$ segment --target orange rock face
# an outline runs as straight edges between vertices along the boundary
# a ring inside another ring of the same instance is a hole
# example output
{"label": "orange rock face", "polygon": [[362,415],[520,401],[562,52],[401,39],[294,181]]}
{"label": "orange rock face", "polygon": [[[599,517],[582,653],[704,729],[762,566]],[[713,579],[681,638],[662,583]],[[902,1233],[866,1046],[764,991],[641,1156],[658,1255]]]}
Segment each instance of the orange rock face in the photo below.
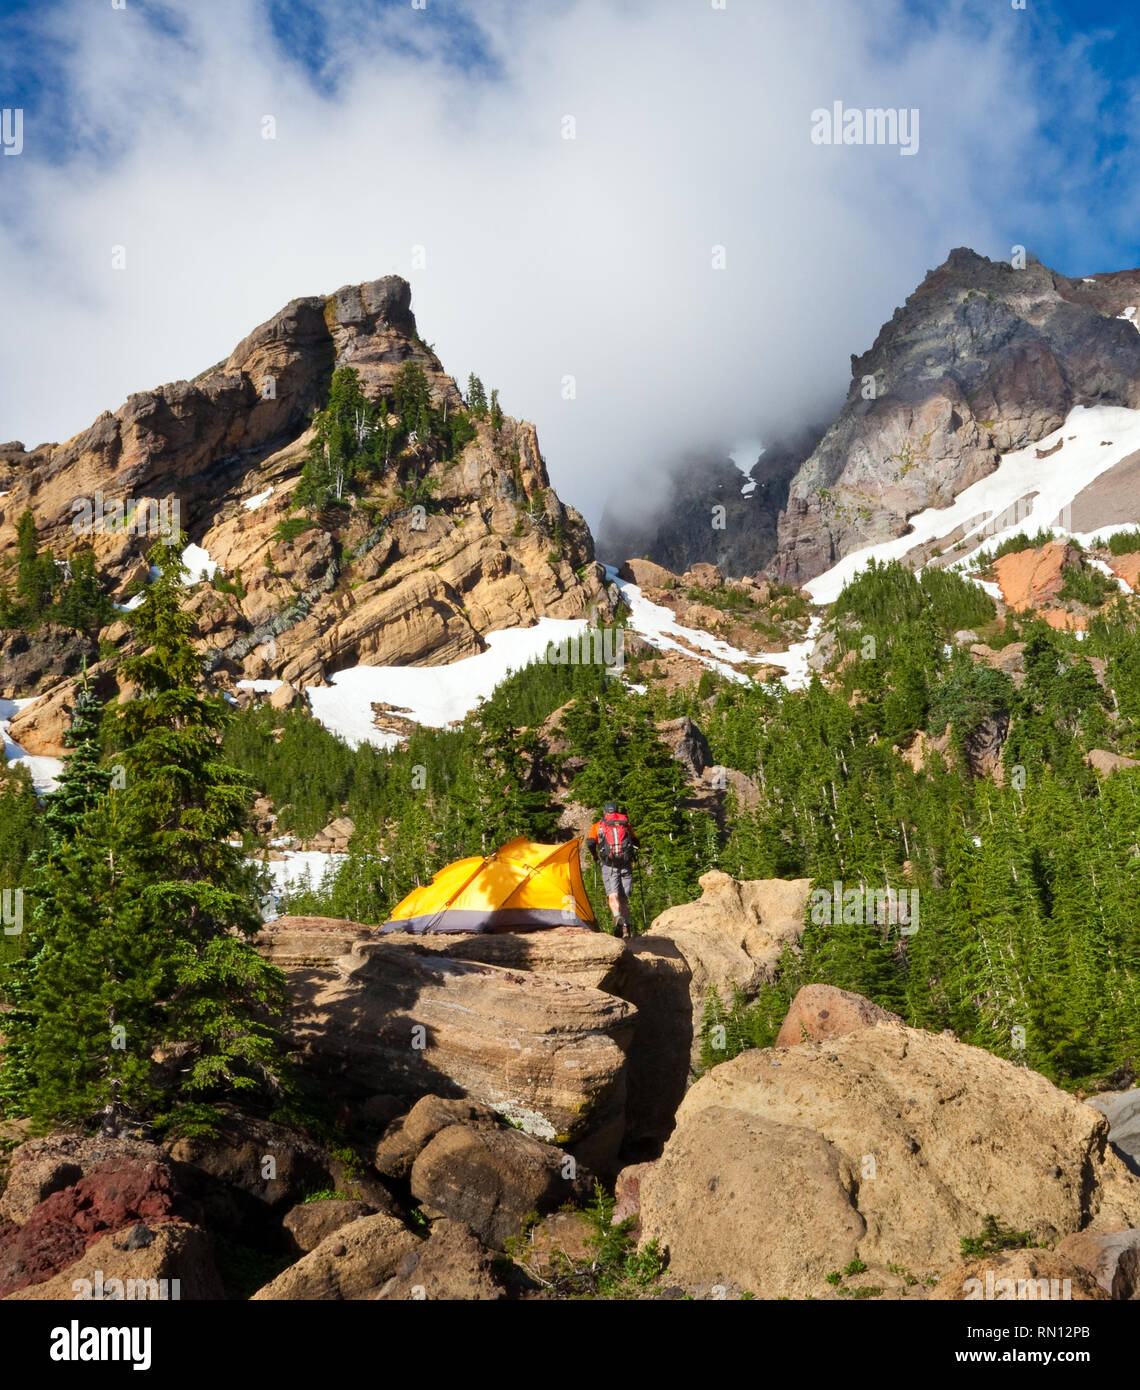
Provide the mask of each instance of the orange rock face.
{"label": "orange rock face", "polygon": [[1140,551],[1111,557],[1107,560],[1109,567],[1116,576],[1121,579],[1131,588],[1135,589],[1140,583]]}
{"label": "orange rock face", "polygon": [[1014,611],[1024,611],[1031,608],[1038,608],[1057,597],[1064,583],[1063,568],[1075,560],[1076,552],[1069,546],[1052,542],[1039,549],[1030,549],[1001,556],[994,564],[995,573],[1005,601]]}

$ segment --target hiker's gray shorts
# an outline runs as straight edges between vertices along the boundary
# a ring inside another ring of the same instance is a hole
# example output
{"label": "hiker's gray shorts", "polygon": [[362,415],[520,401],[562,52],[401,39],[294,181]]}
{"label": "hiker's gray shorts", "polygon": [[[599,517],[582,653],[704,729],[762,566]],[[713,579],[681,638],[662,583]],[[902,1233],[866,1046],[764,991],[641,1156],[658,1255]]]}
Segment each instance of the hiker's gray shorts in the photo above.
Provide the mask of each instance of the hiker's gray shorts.
{"label": "hiker's gray shorts", "polygon": [[607,895],[618,894],[628,898],[632,891],[633,883],[633,875],[632,868],[609,865],[602,863],[601,868],[603,886]]}

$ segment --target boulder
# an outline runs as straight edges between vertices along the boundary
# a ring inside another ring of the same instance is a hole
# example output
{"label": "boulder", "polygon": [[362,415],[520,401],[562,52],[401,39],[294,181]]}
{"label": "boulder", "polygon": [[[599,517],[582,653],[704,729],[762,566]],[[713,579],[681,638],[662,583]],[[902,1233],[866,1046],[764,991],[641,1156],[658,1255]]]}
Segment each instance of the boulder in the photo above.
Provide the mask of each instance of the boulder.
{"label": "boulder", "polygon": [[1109,1127],[1108,1139],[1112,1146],[1132,1172],[1140,1176],[1140,1086],[1126,1091],[1105,1092],[1089,1097],[1087,1102],[1106,1117]]}
{"label": "boulder", "polygon": [[269,703],[272,708],[279,711],[285,711],[293,707],[298,701],[300,697],[295,687],[289,681],[282,681],[270,695]]}
{"label": "boulder", "polygon": [[465,1098],[488,1106],[537,1137],[568,1145],[584,1160],[603,1169],[614,1162],[624,1125],[626,1054],[632,1035],[635,1009],[616,996],[538,975],[449,957],[415,945],[400,946],[377,940],[359,940],[328,969],[285,968],[293,1000],[292,1035],[308,1066],[334,1087],[359,1095],[371,1092],[403,1096],[411,1102],[426,1094]]}
{"label": "boulder", "polygon": [[[804,914],[811,883],[808,879],[739,881],[716,869],[700,877],[701,899],[667,909],[652,922],[650,932],[638,942],[638,956],[642,959],[670,943],[667,953],[679,952],[689,971],[688,988],[691,1014],[690,1053],[692,1069],[696,1070],[700,1048],[700,1025],[709,989],[715,989],[725,1003],[730,1003],[737,988],[748,998],[754,997],[763,983],[773,979],[783,948],[797,945],[803,930]],[[663,1000],[663,1004],[672,1012],[676,1004]]]}
{"label": "boulder", "polygon": [[[198,1215],[198,1209],[177,1191],[171,1168],[151,1145],[125,1145],[117,1152],[116,1141],[77,1141],[70,1154],[66,1140],[60,1144],[63,1154],[50,1152],[51,1140],[40,1140],[21,1147],[26,1150],[41,1144],[37,1157],[13,1155],[13,1190],[8,1210],[22,1218],[21,1223],[0,1225],[0,1297],[52,1278],[83,1256],[85,1250],[103,1237],[145,1220],[150,1226]],[[47,1192],[37,1203],[30,1204],[35,1192]]]}
{"label": "boulder", "polygon": [[641,1240],[657,1239],[668,1254],[670,1277],[685,1286],[702,1282],[737,1282],[762,1298],[801,1297],[824,1290],[827,1273],[852,1261],[867,1235],[867,1225],[854,1203],[859,1171],[824,1136],[806,1125],[784,1124],[738,1108],[718,1104],[704,1109],[693,1120],[681,1119],[657,1161],[640,1180]]}
{"label": "boulder", "polygon": [[682,577],[682,583],[691,586],[698,586],[707,590],[713,590],[724,584],[724,575],[716,565],[706,562],[699,562],[690,566]]}
{"label": "boulder", "polygon": [[1088,1270],[1066,1258],[1058,1251],[1038,1249],[1014,1249],[958,1264],[944,1274],[931,1294],[933,1301],[1101,1301],[1109,1297]]}
{"label": "boulder", "polygon": [[552,1211],[568,1203],[587,1199],[592,1187],[592,1176],[563,1151],[516,1130],[475,1129],[459,1124],[447,1126],[435,1135],[415,1159],[411,1173],[411,1190],[427,1216],[442,1215],[464,1223],[490,1248],[501,1249],[505,1240],[521,1231],[529,1214]]}
{"label": "boulder", "polygon": [[1081,1232],[1068,1236],[1057,1245],[1055,1252],[1091,1273],[1103,1290],[1112,1298],[1119,1301],[1140,1300],[1140,1230],[1129,1229],[1103,1233]]}
{"label": "boulder", "polygon": [[884,1009],[860,995],[823,984],[813,984],[801,988],[793,999],[774,1043],[775,1048],[789,1048],[805,1041],[823,1042],[833,1037],[849,1033],[861,1028],[883,1025],[902,1026],[904,1022],[899,1016]]}
{"label": "boulder", "polygon": [[212,1241],[208,1233],[200,1227],[175,1221],[157,1226],[135,1225],[129,1231],[104,1235],[86,1249],[82,1256],[58,1274],[5,1296],[10,1300],[67,1301],[99,1297],[100,1278],[103,1299],[113,1298],[182,1301],[224,1299],[225,1295],[214,1261]]}
{"label": "boulder", "polygon": [[380,1174],[401,1180],[408,1179],[415,1160],[430,1141],[442,1130],[453,1124],[460,1124],[479,1129],[498,1129],[499,1118],[491,1108],[459,1099],[447,1099],[430,1095],[416,1102],[411,1111],[388,1128],[376,1146],[372,1164]]}
{"label": "boulder", "polygon": [[473,1233],[460,1222],[443,1218],[433,1224],[429,1237],[405,1255],[392,1278],[374,1295],[378,1300],[391,1301],[403,1300],[490,1301],[502,1299],[507,1295],[495,1275],[493,1257]]}
{"label": "boulder", "polygon": [[380,1289],[396,1272],[404,1258],[419,1245],[419,1239],[396,1218],[386,1213],[378,1213],[357,1220],[326,1237],[319,1245],[252,1295],[253,1301],[350,1301],[374,1298]]}
{"label": "boulder", "polygon": [[948,1038],[900,1026],[875,1026],[786,1049],[751,1050],[714,1068],[687,1093],[661,1159],[641,1180],[641,1231],[669,1248],[672,1272],[680,1279],[733,1278],[762,1297],[817,1293],[819,1272],[841,1268],[857,1253],[866,1264],[899,1264],[921,1275],[959,1263],[959,1240],[982,1231],[987,1214],[1046,1243],[1078,1231],[1119,1229],[1140,1221],[1140,1184],[1107,1144],[1108,1123],[1034,1072]]}
{"label": "boulder", "polygon": [[7,1182],[0,1200],[0,1220],[22,1225],[31,1217],[35,1208],[54,1193],[72,1186],[87,1174],[110,1163],[122,1164],[127,1161],[141,1166],[166,1164],[163,1150],[156,1145],[137,1140],[84,1136],[78,1133],[56,1132],[46,1137],[30,1139],[13,1150],[8,1159]]}
{"label": "boulder", "polygon": [[673,589],[677,587],[679,582],[678,576],[662,566],[647,559],[629,559],[621,566],[618,572],[620,578],[634,583],[642,588]]}
{"label": "boulder", "polygon": [[311,841],[310,849],[325,852],[346,852],[356,829],[354,821],[348,817],[336,817]]}
{"label": "boulder", "polygon": [[283,1226],[297,1251],[304,1254],[314,1250],[327,1237],[353,1221],[372,1214],[374,1210],[364,1202],[340,1199],[329,1199],[298,1204],[285,1215]]}

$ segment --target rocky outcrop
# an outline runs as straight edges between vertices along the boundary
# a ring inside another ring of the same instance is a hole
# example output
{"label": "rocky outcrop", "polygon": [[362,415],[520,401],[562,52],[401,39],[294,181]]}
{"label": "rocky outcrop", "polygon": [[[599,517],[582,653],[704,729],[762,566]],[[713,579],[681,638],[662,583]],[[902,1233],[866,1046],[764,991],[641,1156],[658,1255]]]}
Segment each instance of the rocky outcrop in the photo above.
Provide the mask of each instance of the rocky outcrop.
{"label": "rocky outcrop", "polygon": [[1140,336],[1116,306],[1139,303],[1140,275],[1129,271],[1120,283],[1071,281],[1032,260],[1020,270],[959,248],[919,286],[881,331],[868,353],[852,358],[852,382],[841,413],[792,479],[778,527],[778,553],[770,569],[782,580],[799,584],[823,571],[848,552],[904,533],[908,517],[923,508],[946,506],[961,490],[993,471],[1001,453],[1029,444],[1059,427],[1075,404],[1105,403],[1136,407],[1140,401]]}
{"label": "rocky outcrop", "polygon": [[[477,435],[452,461],[416,456],[394,461],[366,506],[353,504],[338,520],[307,523],[302,516],[282,531],[311,438],[310,416],[324,404],[333,368],[351,364],[372,399],[389,398],[400,366],[413,361],[424,370],[435,406],[461,407],[460,391],[417,331],[407,282],[391,276],[328,295],[295,300],[242,341],[228,359],[192,382],[178,382],[136,395],[68,442],[27,452],[18,443],[4,447],[0,469],[0,567],[15,555],[17,518],[29,507],[36,518],[41,546],[65,557],[80,543],[89,544],[123,600],[128,583],[146,574],[145,553],[156,534],[122,534],[105,527],[78,536],[72,528],[89,514],[72,510],[75,500],[176,502],[183,537],[203,547],[230,582],[230,593],[203,585],[190,601],[207,663],[231,677],[282,678],[297,689],[353,664],[429,664],[450,661],[484,650],[487,632],[534,623],[541,616],[581,618],[611,609],[585,521],[553,493],[533,425],[505,417],[499,429],[478,421]],[[74,673],[82,656],[75,640],[47,629],[20,652],[13,698]],[[395,497],[413,464],[417,484],[430,504],[417,510]],[[120,643],[128,629],[117,623],[102,636]]]}
{"label": "rocky outcrop", "polygon": [[715,869],[700,877],[701,899],[668,909],[655,919],[648,934],[632,941],[616,989],[639,1009],[629,1065],[629,1101],[627,1109],[627,1154],[652,1158],[672,1128],[676,1110],[699,1063],[701,1022],[709,990],[715,989],[727,1005],[738,988],[747,999],[755,996],[763,982],[772,980],[783,949],[799,942],[811,880],[738,881]]}
{"label": "rocky outcrop", "polygon": [[[292,1035],[311,1069],[329,1085],[357,1098],[370,1092],[402,1096],[411,1101],[428,1094],[465,1098],[488,1106],[538,1138],[566,1144],[584,1160],[603,1170],[612,1163],[621,1141],[625,1103],[626,1054],[633,1032],[634,1008],[613,995],[546,976],[456,958],[416,945],[394,945],[388,940],[359,939],[331,965],[284,966],[293,1001]],[[261,938],[274,938],[271,928]]]}
{"label": "rocky outcrop", "polygon": [[731,1278],[760,1297],[817,1295],[827,1274],[858,1256],[867,1266],[901,1265],[919,1276],[947,1271],[959,1262],[959,1238],[978,1234],[991,1213],[1006,1226],[1050,1244],[1078,1231],[1120,1229],[1140,1222],[1140,1185],[1109,1147],[1105,1120],[1037,1075],[978,1049],[911,1028],[876,1026],[789,1048],[748,1051],[710,1071],[687,1093],[662,1157],[640,1180],[642,1239],[658,1239],[669,1251],[671,1272],[681,1282]]}
{"label": "rocky outcrop", "polygon": [[736,988],[747,998],[754,997],[762,983],[773,980],[783,948],[795,946],[802,933],[810,879],[738,881],[719,870],[710,870],[699,879],[702,898],[667,909],[652,922],[650,932],[637,942],[639,960],[667,940],[683,958],[689,974],[686,982],[691,1022],[688,1030],[694,1062],[699,1052],[699,1025],[709,989],[715,989],[726,1004],[731,1002]]}

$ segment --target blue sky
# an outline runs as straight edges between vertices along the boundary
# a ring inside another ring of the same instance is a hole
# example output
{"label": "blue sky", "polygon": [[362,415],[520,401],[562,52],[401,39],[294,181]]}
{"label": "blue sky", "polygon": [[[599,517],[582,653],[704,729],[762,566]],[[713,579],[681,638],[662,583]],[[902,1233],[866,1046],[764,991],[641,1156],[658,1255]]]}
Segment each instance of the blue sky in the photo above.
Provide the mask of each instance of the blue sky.
{"label": "blue sky", "polygon": [[[0,157],[0,238],[7,317],[24,331],[0,341],[0,437],[64,439],[134,391],[198,373],[289,299],[395,271],[411,279],[421,329],[459,379],[473,369],[501,388],[506,409],[537,422],[555,483],[595,521],[609,477],[691,448],[722,448],[828,417],[846,389],[849,354],[863,351],[895,307],[956,244],[999,258],[1019,243],[1065,274],[1086,274],[1140,264],[1134,233],[1140,211],[1140,17],[1108,0],[1029,0],[1023,12],[1000,0],[729,0],[718,14],[706,0],[431,0],[419,11],[406,0],[125,0],[0,0],[0,105],[25,110],[22,157]],[[814,148],[808,137],[811,110],[833,103],[920,109],[922,141],[914,159],[885,148]],[[709,272],[713,247],[727,246],[727,274]],[[110,248],[127,247],[126,270],[110,272]],[[69,344],[66,382],[58,377],[62,341]],[[266,113],[277,122],[272,142],[260,133]],[[573,142],[560,129],[568,112],[577,123]],[[570,402],[559,388],[569,374],[578,386]]]}

